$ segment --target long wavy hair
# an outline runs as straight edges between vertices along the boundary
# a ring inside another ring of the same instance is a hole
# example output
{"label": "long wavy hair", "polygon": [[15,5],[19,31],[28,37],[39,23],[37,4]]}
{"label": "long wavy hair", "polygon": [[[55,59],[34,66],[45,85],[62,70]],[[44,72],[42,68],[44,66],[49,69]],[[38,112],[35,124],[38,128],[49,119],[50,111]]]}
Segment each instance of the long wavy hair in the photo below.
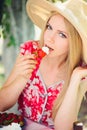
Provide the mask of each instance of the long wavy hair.
{"label": "long wavy hair", "polygon": [[[82,59],[82,42],[81,38],[79,34],[72,24],[66,19],[64,17],[64,21],[68,32],[69,38],[69,50],[66,62],[68,63],[68,68],[67,79],[64,84],[63,88],[61,92],[58,96],[55,102],[54,103],[53,109],[52,112],[52,116],[54,120],[56,115],[56,114],[63,100],[66,93],[67,89],[69,85],[70,79],[72,73],[76,66],[77,67],[79,65]],[[41,35],[41,39],[40,40],[41,46],[43,46],[44,42],[43,38],[44,32],[46,28],[46,25],[50,18],[54,15],[59,14],[58,12],[52,12],[49,16],[46,22],[43,27]]]}

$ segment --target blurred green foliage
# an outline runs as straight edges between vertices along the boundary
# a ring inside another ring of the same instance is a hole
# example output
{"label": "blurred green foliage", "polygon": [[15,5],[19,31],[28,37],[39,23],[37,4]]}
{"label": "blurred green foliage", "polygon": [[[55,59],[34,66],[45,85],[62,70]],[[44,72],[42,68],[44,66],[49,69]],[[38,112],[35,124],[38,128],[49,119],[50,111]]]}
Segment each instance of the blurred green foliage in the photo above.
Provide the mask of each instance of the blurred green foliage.
{"label": "blurred green foliage", "polygon": [[12,0],[5,0],[5,4],[8,6],[11,5]]}
{"label": "blurred green foliage", "polygon": [[10,21],[11,23],[10,18],[9,8],[11,5],[12,0],[4,0],[3,11],[2,20],[1,20],[3,32],[3,37],[4,39],[8,38],[9,40],[8,45],[7,43],[8,48],[10,46],[14,46],[15,48],[16,44],[15,39],[11,32],[11,25]]}

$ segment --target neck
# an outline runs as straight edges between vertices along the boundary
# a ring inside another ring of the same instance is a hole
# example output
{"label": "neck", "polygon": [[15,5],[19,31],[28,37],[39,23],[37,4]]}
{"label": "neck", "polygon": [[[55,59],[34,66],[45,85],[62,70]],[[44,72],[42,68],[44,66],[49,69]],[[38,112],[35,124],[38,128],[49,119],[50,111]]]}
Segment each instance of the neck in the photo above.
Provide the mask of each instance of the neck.
{"label": "neck", "polygon": [[[66,58],[61,56],[60,56],[56,58],[55,56],[55,58],[53,57],[54,58],[50,57],[49,59],[47,55],[44,59],[44,60],[48,67],[49,65],[49,68],[52,68],[53,70],[53,68],[57,69],[62,67],[65,66],[66,62]],[[55,66],[56,67],[54,67],[54,66]]]}

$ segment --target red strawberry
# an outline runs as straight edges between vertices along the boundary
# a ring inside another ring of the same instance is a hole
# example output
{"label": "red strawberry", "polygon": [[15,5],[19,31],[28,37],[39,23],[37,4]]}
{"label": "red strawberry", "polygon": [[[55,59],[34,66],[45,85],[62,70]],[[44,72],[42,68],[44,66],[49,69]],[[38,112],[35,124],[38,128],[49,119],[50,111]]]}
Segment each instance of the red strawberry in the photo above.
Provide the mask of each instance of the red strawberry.
{"label": "red strawberry", "polygon": [[41,59],[47,54],[41,49],[39,49],[38,51],[38,55]]}
{"label": "red strawberry", "polygon": [[19,115],[18,117],[18,121],[22,121],[23,120],[23,116]]}
{"label": "red strawberry", "polygon": [[[8,125],[12,123],[12,122],[19,123],[22,127],[24,124],[24,119],[22,115],[18,115],[13,113],[0,113],[0,125]],[[2,117],[3,117],[3,118],[2,119]]]}

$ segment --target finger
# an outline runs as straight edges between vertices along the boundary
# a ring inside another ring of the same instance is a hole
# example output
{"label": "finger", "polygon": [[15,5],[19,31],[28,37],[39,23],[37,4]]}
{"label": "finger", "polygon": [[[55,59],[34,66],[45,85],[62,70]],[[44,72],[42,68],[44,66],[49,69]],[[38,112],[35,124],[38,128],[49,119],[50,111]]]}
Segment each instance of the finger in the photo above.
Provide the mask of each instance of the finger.
{"label": "finger", "polygon": [[35,59],[35,55],[33,54],[29,54],[21,56],[21,60],[31,59]]}
{"label": "finger", "polygon": [[30,54],[25,55],[19,54],[16,60],[16,64],[17,64],[26,60],[30,60],[31,59],[35,60],[35,56],[31,54]]}
{"label": "finger", "polygon": [[77,67],[73,72],[73,74],[72,74],[74,78],[77,77],[75,78],[81,80],[81,79],[86,76],[87,76],[87,68],[83,67]]}
{"label": "finger", "polygon": [[28,71],[27,72],[31,70],[34,71],[32,70],[36,69],[36,66],[34,65],[29,65],[31,66],[26,66],[26,68],[24,68],[24,71]]}
{"label": "finger", "polygon": [[35,60],[27,60],[16,64],[16,67],[21,67],[26,66],[30,67],[31,65],[35,65],[35,66],[39,63]]}
{"label": "finger", "polygon": [[21,74],[25,74],[25,71],[27,73],[31,71],[35,71],[33,70],[36,69],[36,65],[32,64],[30,66],[28,65],[20,67],[16,69],[17,73]]}
{"label": "finger", "polygon": [[30,68],[28,69],[23,73],[25,74],[22,74],[24,77],[29,78],[31,77],[33,70],[34,69]]}

